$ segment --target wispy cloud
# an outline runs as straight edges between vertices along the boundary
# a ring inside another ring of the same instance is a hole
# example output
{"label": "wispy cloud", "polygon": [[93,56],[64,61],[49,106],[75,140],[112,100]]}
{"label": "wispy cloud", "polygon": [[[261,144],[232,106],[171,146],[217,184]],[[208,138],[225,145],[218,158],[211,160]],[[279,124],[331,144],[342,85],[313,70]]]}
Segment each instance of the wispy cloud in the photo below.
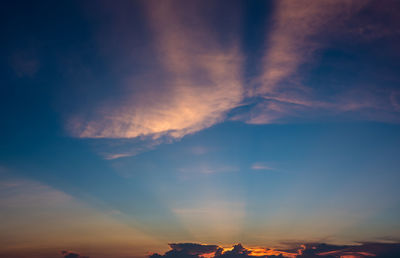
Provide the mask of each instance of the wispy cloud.
{"label": "wispy cloud", "polygon": [[[324,40],[321,34],[325,34],[345,18],[353,13],[368,2],[366,1],[345,1],[341,0],[337,1],[332,0],[322,1],[296,1],[284,0],[275,2],[275,12],[272,21],[272,29],[269,31],[266,52],[263,61],[264,71],[259,79],[259,86],[256,88],[255,95],[263,95],[277,90],[277,86],[285,80],[286,84],[292,80],[300,65],[310,61],[313,57],[314,52],[324,46]],[[315,40],[315,36],[319,36],[319,40]]]}
{"label": "wispy cloud", "polygon": [[257,162],[251,165],[251,169],[256,170],[273,170],[275,169],[268,164],[260,162]]}
{"label": "wispy cloud", "polygon": [[190,151],[191,152],[195,155],[202,155],[208,153],[210,151],[207,147],[201,146],[195,146],[191,148]]}
{"label": "wispy cloud", "polygon": [[202,163],[204,164],[194,165],[195,166],[181,168],[179,171],[183,173],[194,173],[211,174],[229,172],[235,172],[239,171],[239,168],[234,166],[228,165],[214,165],[208,164]]}
{"label": "wispy cloud", "polygon": [[[96,116],[85,119],[78,117],[71,121],[70,127],[74,135],[83,138],[133,138],[141,136],[148,136],[155,139],[165,135],[174,138],[179,138],[211,126],[223,120],[227,111],[237,106],[243,98],[243,88],[241,82],[241,71],[242,57],[238,48],[238,42],[222,42],[215,33],[212,25],[200,20],[200,17],[207,17],[204,4],[195,5],[172,1],[154,2],[145,2],[149,25],[154,35],[153,45],[156,49],[161,68],[156,73],[161,74],[160,78],[156,76],[145,81],[146,87],[139,87],[143,90],[134,94],[117,104],[101,106],[96,112]],[[135,87],[139,86],[132,84],[125,87]]]}
{"label": "wispy cloud", "polygon": [[250,111],[237,114],[231,119],[243,121],[253,124],[286,123],[300,118],[304,121],[323,118],[348,119],[355,121],[359,121],[364,120],[368,121],[391,122],[397,123],[400,122],[400,116],[397,107],[396,91],[389,89],[382,89],[364,86],[365,87],[353,87],[328,98],[325,96],[312,95],[307,92],[294,93],[289,91],[264,96],[262,101],[260,101],[253,106]]}
{"label": "wispy cloud", "polygon": [[[109,100],[99,101],[88,109],[81,109],[69,117],[68,126],[71,135],[81,138],[110,139],[116,140],[139,139],[126,145],[137,147],[111,149],[102,153],[107,160],[135,155],[161,143],[173,141],[202,130],[229,119],[252,124],[263,124],[289,122],[295,119],[313,119],[337,117],[366,120],[399,122],[399,93],[392,88],[375,85],[356,84],[344,82],[345,85],[329,85],[331,94],[321,93],[326,84],[308,86],[304,81],[313,65],[318,66],[318,57],[323,50],[332,46],[337,39],[350,34],[356,38],[358,43],[398,34],[398,30],[391,28],[380,34],[377,28],[390,27],[382,24],[371,25],[371,19],[360,18],[360,13],[367,11],[373,14],[395,16],[394,12],[370,1],[355,0],[297,1],[284,0],[272,2],[273,11],[265,26],[265,46],[260,59],[261,73],[251,78],[244,78],[246,59],[241,44],[241,28],[243,21],[234,3],[228,8],[223,8],[229,24],[212,22],[219,17],[219,3],[200,1],[189,2],[169,1],[144,1],[140,4],[144,11],[140,19],[147,31],[142,36],[146,37],[144,49],[152,55],[127,55],[123,57],[124,65],[142,69],[141,73],[123,74],[112,86],[124,93],[110,96]],[[117,27],[121,34],[136,38],[136,28],[111,23],[110,27]],[[121,52],[132,53],[132,47],[125,43],[121,43]],[[128,24],[133,24],[132,18],[127,15]],[[116,37],[111,33],[102,37],[100,41],[109,36]],[[130,13],[117,8],[118,13]],[[246,104],[249,108],[238,109]],[[365,37],[366,31],[370,31],[369,36]]]}
{"label": "wispy cloud", "polygon": [[[317,52],[332,46],[332,40],[336,38],[351,35],[359,42],[365,42],[365,30],[369,31],[371,20],[360,17],[360,10],[367,10],[366,12],[394,17],[393,13],[381,5],[367,1],[287,1],[275,1],[275,11],[271,21],[272,26],[268,33],[265,54],[263,58],[263,72],[259,77],[254,79],[254,87],[249,90],[251,96],[259,96],[262,100],[258,101],[250,111],[237,115],[232,119],[244,121],[251,124],[261,124],[285,122],[298,118],[316,118],[337,116],[348,117],[353,114],[352,118],[368,120],[399,122],[399,115],[395,114],[397,101],[392,101],[396,95],[395,90],[389,88],[383,89],[381,85],[347,85],[344,90],[338,85],[334,85],[334,94],[329,96],[318,94],[319,90],[304,84],[303,80],[308,72],[304,65],[317,65]],[[384,24],[376,23],[371,30],[371,38],[379,38],[385,36],[399,34],[392,24]],[[378,33],[376,27],[380,27],[385,33]],[[318,87],[324,88],[325,84]]]}

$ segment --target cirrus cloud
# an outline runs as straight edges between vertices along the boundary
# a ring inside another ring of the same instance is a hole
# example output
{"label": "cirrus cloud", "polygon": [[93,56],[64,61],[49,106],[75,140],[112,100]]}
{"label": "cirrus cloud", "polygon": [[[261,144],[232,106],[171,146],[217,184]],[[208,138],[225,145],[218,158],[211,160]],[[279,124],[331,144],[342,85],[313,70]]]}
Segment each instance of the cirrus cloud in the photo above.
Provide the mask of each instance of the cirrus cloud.
{"label": "cirrus cloud", "polygon": [[[179,138],[211,126],[225,119],[226,112],[237,106],[243,98],[243,88],[241,82],[241,68],[242,58],[236,41],[226,42],[219,39],[213,32],[212,24],[206,24],[199,19],[207,16],[205,6],[198,3],[194,6],[171,1],[155,2],[150,1],[144,3],[144,8],[147,12],[147,23],[154,36],[153,47],[157,57],[156,63],[159,68],[143,82],[133,81],[127,81],[124,86],[129,93],[119,102],[111,104],[103,104],[96,109],[93,116],[77,115],[70,120],[69,126],[73,135],[83,138],[131,138],[147,136],[156,139],[164,135],[174,138]],[[195,29],[189,23],[195,24]],[[140,87],[140,91],[134,89]]]}
{"label": "cirrus cloud", "polygon": [[[124,24],[110,22],[111,32],[105,33],[98,41],[121,42],[104,48],[122,48],[115,55],[110,65],[112,69],[126,71],[114,74],[113,84],[106,87],[117,89],[118,94],[89,104],[70,115],[67,123],[70,134],[74,137],[131,141],[117,146],[113,143],[110,151],[102,151],[107,160],[132,156],[165,142],[170,142],[228,120],[241,121],[250,124],[286,123],[293,121],[326,118],[335,118],[387,122],[399,122],[398,91],[394,86],[382,86],[382,81],[365,83],[361,78],[358,82],[337,82],[336,78],[324,78],[321,84],[308,85],[305,81],[311,67],[318,67],[318,58],[323,51],[334,46],[341,38],[349,37],[359,44],[399,34],[396,26],[395,12],[386,10],[375,1],[353,0],[295,1],[283,0],[273,2],[271,17],[265,27],[265,46],[259,59],[261,72],[250,78],[246,78],[247,62],[241,37],[243,6],[236,2],[228,7],[221,2],[195,1],[188,2],[170,1],[147,1],[139,2],[143,12],[138,16],[120,18],[121,12],[125,15],[133,10],[126,8],[116,8],[115,19],[128,20]],[[394,23],[376,23],[364,17],[366,12],[379,16],[387,15]],[[382,35],[377,32],[380,27],[388,27]],[[143,24],[141,30],[131,24]],[[140,47],[127,43],[140,42]],[[371,31],[366,40],[365,30]],[[369,69],[376,69],[373,61]],[[225,19],[219,19],[223,10]]]}

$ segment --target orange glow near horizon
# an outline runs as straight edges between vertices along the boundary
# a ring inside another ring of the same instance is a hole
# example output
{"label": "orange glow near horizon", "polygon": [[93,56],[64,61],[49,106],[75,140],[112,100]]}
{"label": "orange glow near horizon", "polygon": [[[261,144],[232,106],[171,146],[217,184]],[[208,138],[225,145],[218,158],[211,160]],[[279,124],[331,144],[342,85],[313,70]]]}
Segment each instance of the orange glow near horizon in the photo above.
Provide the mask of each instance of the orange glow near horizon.
{"label": "orange glow near horizon", "polygon": [[[250,255],[255,256],[265,256],[278,255],[282,255],[285,257],[294,258],[299,253],[292,253],[281,251],[274,249],[255,247],[246,247],[246,251],[247,250],[251,252]],[[233,247],[223,247],[223,253],[224,253],[233,249]]]}
{"label": "orange glow near horizon", "polygon": [[348,252],[341,250],[334,250],[336,251],[332,251],[320,253],[318,255],[322,256],[331,255],[340,255],[341,258],[351,258],[368,257],[372,257],[377,256],[373,254],[368,252]]}
{"label": "orange glow near horizon", "polygon": [[282,255],[285,257],[291,257],[289,258],[295,257],[299,254],[297,253],[292,253],[281,251],[275,249],[261,248],[247,248],[251,253],[252,256],[269,256],[274,255],[279,256],[277,255]]}

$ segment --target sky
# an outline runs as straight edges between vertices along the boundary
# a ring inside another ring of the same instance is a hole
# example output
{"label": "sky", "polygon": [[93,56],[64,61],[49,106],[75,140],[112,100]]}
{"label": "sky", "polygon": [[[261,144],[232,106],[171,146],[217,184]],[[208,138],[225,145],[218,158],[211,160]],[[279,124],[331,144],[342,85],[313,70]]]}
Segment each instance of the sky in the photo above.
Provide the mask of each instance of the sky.
{"label": "sky", "polygon": [[27,1],[2,1],[0,20],[1,36],[0,57],[0,257],[70,258],[95,257],[102,258],[153,257],[236,257],[281,255],[289,257],[324,257],[358,257],[379,256],[388,245],[399,253],[400,231],[400,17],[400,2],[395,0],[279,0],[271,1],[207,0],[173,1],[169,0]]}

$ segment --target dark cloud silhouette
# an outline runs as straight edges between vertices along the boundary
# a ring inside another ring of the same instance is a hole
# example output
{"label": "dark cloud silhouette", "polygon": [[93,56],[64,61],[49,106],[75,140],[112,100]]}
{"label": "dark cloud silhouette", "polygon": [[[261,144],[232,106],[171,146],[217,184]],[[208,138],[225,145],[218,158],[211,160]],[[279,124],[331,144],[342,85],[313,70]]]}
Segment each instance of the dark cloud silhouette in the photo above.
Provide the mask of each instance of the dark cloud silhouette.
{"label": "dark cloud silhouette", "polygon": [[214,254],[219,251],[220,247],[216,245],[207,245],[191,243],[171,243],[173,244],[169,244],[169,245],[172,250],[171,250],[167,252],[163,255],[157,254],[157,253],[150,256],[150,258],[169,257],[191,258],[195,258],[199,257],[204,254],[214,253]]}
{"label": "dark cloud silhouette", "polygon": [[179,251],[180,251],[193,255],[199,255],[207,253],[216,252],[219,247],[216,245],[208,245],[189,243],[172,243],[168,245],[174,250]]}
{"label": "dark cloud silhouette", "polygon": [[190,243],[185,243],[181,244],[170,244],[171,250],[167,252],[163,255],[157,254],[150,255],[150,258],[159,258],[163,257],[172,258],[203,258],[206,253],[207,257],[218,258],[246,258],[250,257],[273,258],[281,257],[302,258],[337,258],[342,257],[363,258],[361,257],[391,258],[400,257],[400,243],[365,243],[354,245],[334,245],[322,243],[307,243],[294,248],[284,250],[280,250],[265,248],[246,248],[239,244],[235,245],[232,250],[224,250],[223,248],[216,245],[205,245]]}
{"label": "dark cloud silhouette", "polygon": [[[164,255],[156,254],[150,255],[150,258],[159,258],[163,257],[174,258],[178,257],[181,258],[197,258],[202,257],[206,253],[208,257],[221,258],[236,258],[259,257],[269,258],[282,257],[286,257],[281,254],[277,255],[252,255],[253,250],[244,247],[240,244],[235,245],[231,250],[224,251],[223,248],[216,245],[205,245],[189,243],[185,243],[183,244],[169,244],[172,250],[168,251]],[[265,249],[265,251],[269,250],[273,249]]]}
{"label": "dark cloud silhouette", "polygon": [[322,243],[307,243],[309,244],[305,244],[301,245],[297,252],[299,252],[298,253],[297,257],[308,258],[317,257],[321,258],[321,253],[325,253],[327,257],[331,257],[332,256],[327,253],[334,252],[340,250],[346,249],[348,246],[343,245],[333,245]]}
{"label": "dark cloud silhouette", "polygon": [[362,257],[368,257],[389,258],[400,257],[400,243],[364,243],[357,245],[332,245],[321,243],[315,243],[313,244],[309,244],[303,245],[301,249],[299,249],[299,255],[295,258],[326,258],[349,257],[357,258]]}
{"label": "dark cloud silhouette", "polygon": [[232,257],[247,257],[252,252],[245,248],[240,244],[236,244],[233,249],[229,251],[227,251],[223,253],[218,253],[214,256],[224,258]]}
{"label": "dark cloud silhouette", "polygon": [[87,256],[83,256],[77,253],[65,250],[61,251],[61,253],[62,254],[64,258],[90,258]]}
{"label": "dark cloud silhouette", "polygon": [[[321,252],[317,255],[325,257],[372,257],[387,258],[391,258],[400,257],[400,244],[398,243],[395,244],[391,243],[364,243],[360,245],[346,246],[333,251]],[[307,258],[312,256],[304,256]]]}

